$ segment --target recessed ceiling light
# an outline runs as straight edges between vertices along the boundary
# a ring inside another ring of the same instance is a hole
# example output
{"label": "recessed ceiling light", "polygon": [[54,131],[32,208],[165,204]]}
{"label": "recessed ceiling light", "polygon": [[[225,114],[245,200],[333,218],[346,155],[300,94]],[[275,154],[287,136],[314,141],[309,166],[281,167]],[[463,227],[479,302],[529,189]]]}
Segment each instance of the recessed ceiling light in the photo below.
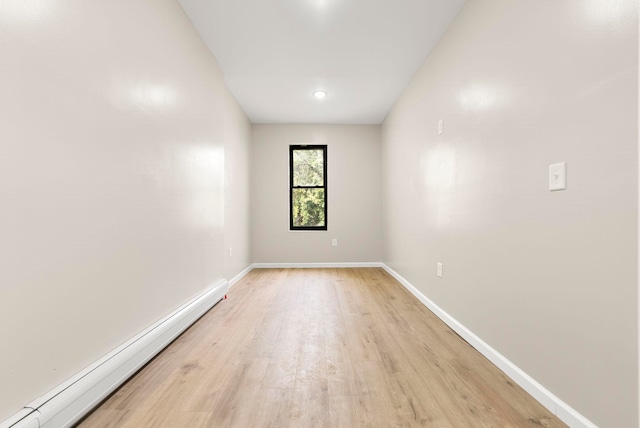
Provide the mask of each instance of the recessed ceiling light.
{"label": "recessed ceiling light", "polygon": [[319,98],[317,99],[322,99],[326,97],[327,95],[328,94],[324,91],[320,90],[313,92],[314,97]]}

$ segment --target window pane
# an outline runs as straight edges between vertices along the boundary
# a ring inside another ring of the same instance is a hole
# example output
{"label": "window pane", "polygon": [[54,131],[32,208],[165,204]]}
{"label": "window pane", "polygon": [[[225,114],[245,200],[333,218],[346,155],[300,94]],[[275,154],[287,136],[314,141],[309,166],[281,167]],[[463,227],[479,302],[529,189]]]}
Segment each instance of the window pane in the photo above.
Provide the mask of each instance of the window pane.
{"label": "window pane", "polygon": [[324,182],[323,171],[324,171],[323,160],[323,150],[305,150],[294,150],[293,155],[293,177],[294,181],[293,186],[323,186]]}
{"label": "window pane", "polygon": [[293,210],[292,214],[294,227],[320,227],[325,225],[325,212],[324,189],[293,189]]}

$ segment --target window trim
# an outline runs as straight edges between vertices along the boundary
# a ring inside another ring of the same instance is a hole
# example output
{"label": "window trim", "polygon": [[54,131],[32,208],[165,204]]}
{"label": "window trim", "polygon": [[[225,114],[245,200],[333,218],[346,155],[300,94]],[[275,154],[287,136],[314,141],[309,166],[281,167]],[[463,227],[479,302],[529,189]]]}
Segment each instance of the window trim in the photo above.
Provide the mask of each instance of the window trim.
{"label": "window trim", "polygon": [[[289,228],[290,231],[328,231],[328,210],[327,171],[328,145],[289,145],[289,152],[289,217],[290,221]],[[294,190],[299,188],[304,189],[311,189],[315,188],[320,189],[324,189],[324,226],[294,226],[293,221],[293,196]],[[295,150],[322,150],[323,154],[323,186],[294,186],[294,155]]]}

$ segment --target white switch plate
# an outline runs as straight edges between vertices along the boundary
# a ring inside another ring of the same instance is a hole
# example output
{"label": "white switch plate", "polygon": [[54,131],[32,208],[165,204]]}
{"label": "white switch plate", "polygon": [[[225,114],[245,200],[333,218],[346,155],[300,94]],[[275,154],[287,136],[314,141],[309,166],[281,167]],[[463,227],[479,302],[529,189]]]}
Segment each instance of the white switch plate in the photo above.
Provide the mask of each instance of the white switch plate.
{"label": "white switch plate", "polygon": [[333,247],[337,247],[338,245],[338,240],[335,238],[333,238],[332,241],[332,245]]}
{"label": "white switch plate", "polygon": [[549,166],[549,190],[552,191],[558,190],[562,190],[566,189],[566,162],[558,163]]}
{"label": "white switch plate", "polygon": [[232,247],[228,247],[228,257],[231,258],[232,258]]}
{"label": "white switch plate", "polygon": [[438,135],[444,134],[443,133],[443,119],[439,119],[438,122]]}
{"label": "white switch plate", "polygon": [[437,276],[439,277],[443,277],[443,264],[439,262],[437,264]]}

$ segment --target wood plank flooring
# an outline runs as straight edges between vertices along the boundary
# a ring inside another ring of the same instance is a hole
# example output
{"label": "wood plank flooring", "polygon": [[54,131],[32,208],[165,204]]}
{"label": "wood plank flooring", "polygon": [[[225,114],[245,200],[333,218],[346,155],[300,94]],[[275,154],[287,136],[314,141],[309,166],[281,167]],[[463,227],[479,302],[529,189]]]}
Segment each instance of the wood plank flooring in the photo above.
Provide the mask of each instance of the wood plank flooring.
{"label": "wood plank flooring", "polygon": [[561,422],[452,331],[382,269],[255,269],[229,291],[229,299],[218,304],[80,423],[81,428],[110,427],[421,427],[565,427]]}

